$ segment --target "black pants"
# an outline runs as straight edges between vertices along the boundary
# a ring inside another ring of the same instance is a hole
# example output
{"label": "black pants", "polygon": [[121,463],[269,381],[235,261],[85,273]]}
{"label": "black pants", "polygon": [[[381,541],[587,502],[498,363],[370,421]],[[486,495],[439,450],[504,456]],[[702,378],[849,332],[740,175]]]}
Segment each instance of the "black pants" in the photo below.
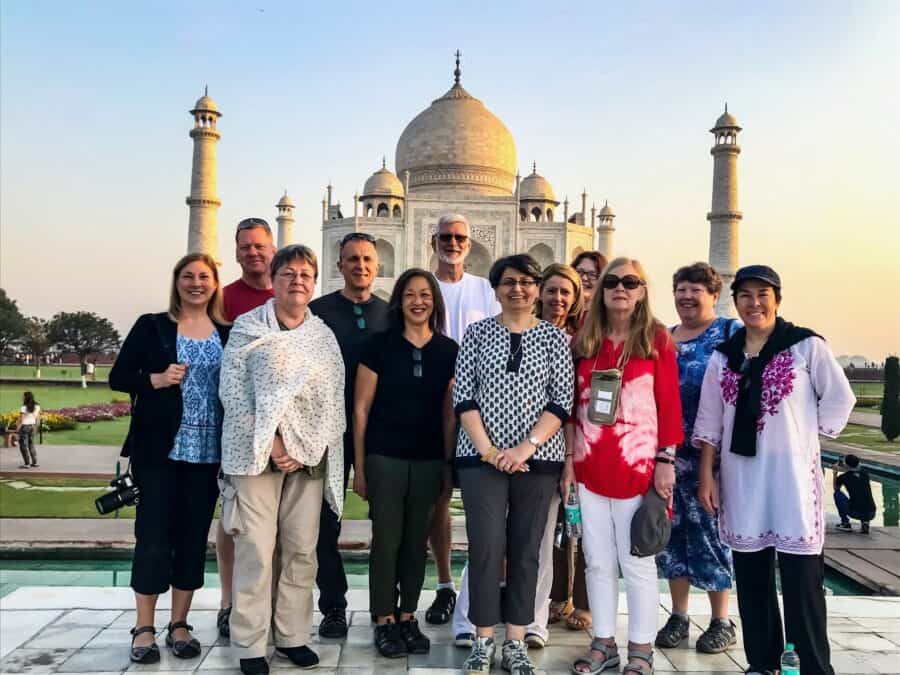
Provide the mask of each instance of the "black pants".
{"label": "black pants", "polygon": [[217,475],[219,464],[198,464],[168,460],[161,466],[132,466],[132,473],[140,492],[135,521],[135,547],[132,567],[131,586],[136,592],[149,595],[167,592],[170,586],[182,590],[195,590],[203,586],[208,535],[218,495]]}
{"label": "black pants", "polygon": [[[341,521],[327,503],[323,500],[320,517],[320,525],[316,551],[318,560],[318,569],[316,579],[316,584],[320,592],[318,604],[322,613],[335,609],[345,610],[347,606],[346,594],[348,587],[342,558],[338,549],[338,541],[341,530]],[[344,488],[346,492],[350,470],[354,460],[352,439],[349,433],[344,433]]]}
{"label": "black pants", "polygon": [[[476,626],[492,626],[503,621],[515,625],[527,626],[533,621],[540,546],[552,496],[558,485],[559,473],[524,472],[510,475],[499,471],[492,466],[481,466],[459,470],[466,516],[466,526],[469,545],[469,620]],[[503,578],[502,568],[506,560],[506,583],[505,602],[501,600],[500,582]]]}
{"label": "black pants", "polygon": [[435,504],[440,494],[445,461],[441,460],[414,461],[369,454],[366,459],[366,480],[372,530],[372,538],[369,567],[370,607],[377,617],[392,614],[396,605],[395,594],[399,584],[401,612],[416,612],[425,574],[427,535]]}
{"label": "black pants", "polygon": [[[778,552],[777,557],[780,574],[786,627],[786,640],[793,643],[801,662],[804,675],[835,675],[830,663],[830,650],[827,634],[824,586],[824,559],[822,555],[801,555]],[[777,670],[780,666],[780,658],[785,642],[777,597],[775,574],[775,548],[767,548],[757,552],[747,553],[732,551],[740,617],[742,621],[745,655],[751,671]]]}

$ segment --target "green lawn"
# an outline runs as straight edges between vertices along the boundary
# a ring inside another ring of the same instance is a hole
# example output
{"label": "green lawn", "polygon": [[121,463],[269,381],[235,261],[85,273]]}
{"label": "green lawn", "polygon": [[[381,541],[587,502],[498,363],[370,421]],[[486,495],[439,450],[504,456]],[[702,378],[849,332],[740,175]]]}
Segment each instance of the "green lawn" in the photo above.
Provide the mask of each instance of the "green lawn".
{"label": "green lawn", "polygon": [[868,427],[852,424],[848,424],[844,431],[837,440],[842,443],[871,450],[896,453],[900,451],[900,440],[896,440],[892,443],[887,441],[880,429]]}
{"label": "green lawn", "polygon": [[19,409],[22,404],[22,395],[25,390],[31,391],[40,405],[47,410],[93,403],[107,403],[115,401],[128,401],[128,395],[120,392],[114,392],[106,388],[96,387],[84,389],[77,385],[67,386],[28,385],[24,384],[20,385],[0,384],[0,412],[6,412]]}
{"label": "green lawn", "polygon": [[131,417],[122,417],[111,421],[104,421],[89,423],[79,423],[75,430],[64,430],[44,433],[43,443],[47,445],[86,445],[121,446],[127,433]]}
{"label": "green lawn", "polygon": [[[19,489],[9,486],[10,479],[4,479],[0,484],[0,518],[113,518],[113,514],[102,516],[96,511],[94,500],[105,492],[107,483],[95,480],[60,478],[39,478],[23,477],[24,481],[35,487],[72,488],[97,488],[93,490],[80,490],[68,492],[33,489]],[[348,520],[363,520],[368,518],[368,505],[353,493],[348,492],[345,499],[344,518]],[[119,518],[134,518],[134,508],[129,507],[119,510]]]}
{"label": "green lawn", "polygon": [[882,382],[851,382],[851,388],[856,396],[863,396],[882,397],[884,386]]}
{"label": "green lawn", "polygon": [[[81,370],[79,365],[41,365],[41,379],[80,381]],[[35,371],[33,366],[19,365],[1,365],[0,370],[0,378],[13,378],[34,379]],[[97,366],[95,376],[96,381],[107,381],[110,366]]]}

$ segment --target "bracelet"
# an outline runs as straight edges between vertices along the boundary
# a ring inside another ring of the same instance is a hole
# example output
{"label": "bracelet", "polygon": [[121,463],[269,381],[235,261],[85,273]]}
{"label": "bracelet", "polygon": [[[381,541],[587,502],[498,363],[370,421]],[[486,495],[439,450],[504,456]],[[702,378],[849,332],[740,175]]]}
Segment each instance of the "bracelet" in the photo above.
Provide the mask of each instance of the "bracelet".
{"label": "bracelet", "polygon": [[666,457],[656,457],[656,462],[659,464],[666,464],[673,465],[674,467],[675,462],[673,459]]}
{"label": "bracelet", "polygon": [[491,445],[486,452],[481,455],[481,460],[486,463],[490,463],[493,458],[500,451],[493,445]]}

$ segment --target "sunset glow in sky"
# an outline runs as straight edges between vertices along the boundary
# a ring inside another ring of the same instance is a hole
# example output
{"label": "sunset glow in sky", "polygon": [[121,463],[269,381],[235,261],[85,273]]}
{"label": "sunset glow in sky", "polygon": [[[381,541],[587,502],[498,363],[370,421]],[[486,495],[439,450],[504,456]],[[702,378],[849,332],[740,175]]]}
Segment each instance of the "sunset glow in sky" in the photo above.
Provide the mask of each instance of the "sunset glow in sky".
{"label": "sunset glow in sky", "polygon": [[0,282],[26,315],[49,316],[60,310],[87,309],[110,317],[124,333],[139,314],[165,308],[171,266],[186,250],[191,159],[190,109],[206,85],[222,113],[218,151],[220,247],[225,282],[238,276],[232,248],[234,226],[243,216],[262,216],[274,224],[276,202],[285,188],[297,205],[295,236],[319,250],[322,194],[330,179],[347,216],[355,193],[386,156],[392,168],[396,142],[407,123],[452,85],[453,51],[462,50],[462,84],[504,122],[516,140],[520,172],[530,173],[531,162],[578,211],[583,187],[599,208],[606,198],[617,213],[617,253],[639,257],[649,270],[654,310],[668,324],[676,320],[669,284],[677,266],[707,257],[712,176],[711,128],[726,102],[745,130],[740,135],[741,262],[771,264],[784,279],[783,316],[825,335],[837,354],[860,354],[879,360],[900,350],[900,6],[894,2],[634,3],[626,9],[603,3],[442,3],[438,9],[401,3],[283,3],[262,0],[252,3],[3,2],[0,6]]}

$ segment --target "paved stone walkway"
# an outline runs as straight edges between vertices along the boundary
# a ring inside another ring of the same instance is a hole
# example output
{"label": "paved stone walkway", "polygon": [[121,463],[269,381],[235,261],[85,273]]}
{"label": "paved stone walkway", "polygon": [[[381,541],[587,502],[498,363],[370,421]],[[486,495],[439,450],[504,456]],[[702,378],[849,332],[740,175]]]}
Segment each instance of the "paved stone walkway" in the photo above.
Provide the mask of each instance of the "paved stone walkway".
{"label": "paved stone walkway", "polygon": [[[128,663],[129,630],[134,624],[133,596],[128,588],[23,587],[0,600],[0,673],[91,673],[99,675],[128,672],[239,674],[227,641],[217,639],[215,620],[218,592],[211,588],[197,592],[189,619],[204,647],[200,658],[184,661],[174,659],[164,646],[162,632],[158,639],[163,655],[161,663],[146,667]],[[860,673],[900,674],[900,598],[828,597],[829,624],[834,670],[842,675]],[[348,598],[352,612],[350,633],[344,641],[324,640],[314,636],[309,644],[320,654],[321,668],[313,672],[346,675],[398,674],[429,675],[456,675],[466,652],[453,647],[448,627],[428,627],[420,617],[424,631],[433,639],[430,654],[392,660],[380,658],[371,643],[372,632],[367,609],[367,591],[351,589]],[[694,649],[695,638],[708,620],[706,597],[699,594],[691,596],[692,627],[690,644],[682,648],[656,651],[657,673],[739,673],[746,667],[740,645],[722,655],[699,655]],[[568,664],[586,648],[590,636],[554,625],[547,648],[530,652],[540,675],[561,675],[568,672]],[[623,594],[619,606],[617,641],[624,646],[627,621]],[[169,594],[161,596],[157,627],[166,625]],[[273,663],[273,672],[297,671],[278,658]],[[431,601],[431,593],[424,593],[419,606],[424,607]],[[665,604],[660,607],[660,626],[666,617]]]}

